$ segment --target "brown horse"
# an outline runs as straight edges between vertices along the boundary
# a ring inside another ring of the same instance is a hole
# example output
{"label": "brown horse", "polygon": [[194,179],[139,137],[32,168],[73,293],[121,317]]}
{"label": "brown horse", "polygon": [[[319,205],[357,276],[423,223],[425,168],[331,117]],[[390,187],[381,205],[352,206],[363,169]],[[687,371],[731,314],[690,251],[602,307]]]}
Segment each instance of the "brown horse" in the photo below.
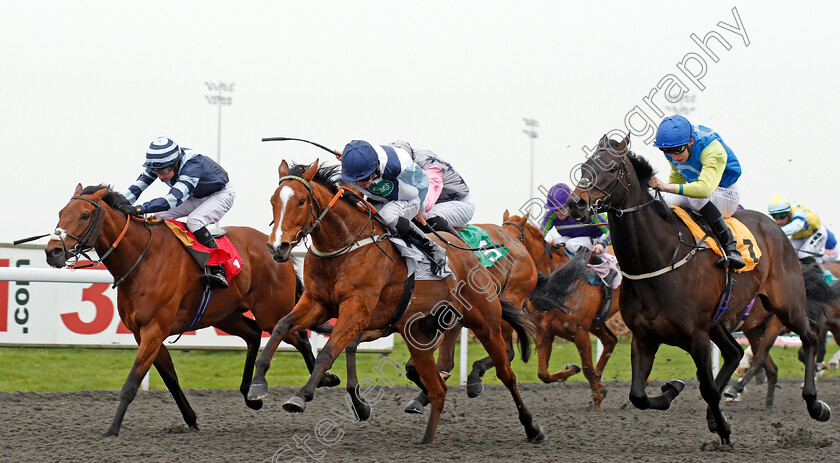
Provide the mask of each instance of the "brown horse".
{"label": "brown horse", "polygon": [[[601,380],[604,369],[617,343],[617,338],[607,326],[604,321],[618,313],[620,288],[613,291],[612,298],[605,314],[599,314],[605,298],[603,287],[588,284],[584,284],[564,303],[575,310],[565,311],[534,312],[530,315],[537,327],[538,376],[545,383],[564,381],[577,371],[568,365],[562,371],[552,374],[548,370],[554,337],[558,336],[575,344],[581,359],[582,370],[589,383],[594,409],[599,411],[606,392],[605,386]],[[522,242],[541,273],[551,273],[570,261],[562,247],[553,246],[546,241],[541,231],[529,222],[528,216],[510,216],[506,210],[503,219],[505,228]],[[603,343],[603,350],[596,365],[593,365],[592,346],[589,333],[594,334]]]}
{"label": "brown horse", "polygon": [[[658,347],[663,343],[680,347],[690,354],[696,365],[701,394],[707,405],[707,424],[711,432],[717,433],[723,443],[730,444],[730,427],[720,408],[721,392],[736,368],[743,351],[726,328],[713,320],[725,286],[725,272],[716,266],[717,256],[711,252],[698,252],[692,243],[685,243],[683,237],[691,237],[687,228],[660,199],[651,197],[647,185],[654,172],[649,163],[629,150],[629,135],[619,143],[604,136],[592,154],[581,166],[580,179],[567,204],[573,217],[581,220],[598,211],[607,211],[615,253],[625,277],[620,298],[620,309],[624,321],[633,333],[631,352],[632,374],[630,401],[639,409],[666,409],[685,386],[681,381],[673,380],[662,385],[662,394],[650,398],[645,391],[645,383],[651,371]],[[753,270],[740,273],[735,277],[729,307],[744,307],[755,295],[760,298],[765,308],[801,337],[806,355],[805,382],[802,393],[811,417],[822,422],[830,419],[830,408],[818,399],[814,378],[817,337],[806,316],[806,292],[798,260],[786,236],[769,217],[754,211],[739,211],[734,215],[750,229],[763,256]],[[720,346],[724,363],[716,379],[712,375],[709,340]]]}
{"label": "brown horse", "polygon": [[[293,246],[306,236],[311,236],[311,247],[305,258],[304,274],[305,292],[291,313],[278,322],[266,347],[257,359],[255,375],[248,396],[252,399],[262,398],[269,392],[265,375],[278,342],[288,333],[337,318],[333,331],[326,345],[318,356],[309,382],[282,406],[288,412],[304,412],[306,403],[314,397],[315,387],[336,358],[362,331],[399,332],[405,339],[417,372],[430,398],[431,412],[422,443],[432,443],[445,398],[446,386],[435,364],[433,350],[439,341],[441,320],[460,320],[474,332],[494,361],[498,376],[510,391],[529,440],[541,441],[545,436],[521,399],[506,353],[500,324],[503,318],[520,332],[523,326],[514,307],[503,305],[493,292],[490,277],[472,252],[448,247],[449,265],[457,277],[439,280],[417,281],[410,303],[402,316],[397,315],[408,275],[406,263],[392,243],[384,238],[385,228],[374,220],[372,208],[354,197],[341,199],[349,190],[339,190],[330,178],[336,174],[337,166],[326,166],[319,169],[318,160],[310,166],[288,165],[284,160],[279,167],[280,183],[271,198],[274,224],[268,243],[275,260],[288,261]],[[527,347],[527,332],[519,341]]]}
{"label": "brown horse", "polygon": [[[102,185],[83,188],[78,185],[71,199],[60,212],[56,233],[60,238],[49,241],[45,249],[47,261],[52,267],[61,267],[92,247],[119,284],[117,302],[120,319],[132,332],[139,346],[136,358],[121,392],[118,410],[105,436],[117,436],[128,406],[135,396],[142,379],[154,363],[189,427],[198,430],[195,414],[181,390],[171,357],[163,342],[168,336],[182,333],[191,325],[202,298],[203,286],[199,281],[200,268],[167,226],[153,226],[126,213],[133,208],[123,196]],[[292,263],[276,264],[264,246],[266,235],[248,227],[226,227],[226,233],[239,252],[243,263],[241,272],[233,278],[228,289],[213,291],[205,313],[193,329],[214,326],[229,334],[241,337],[247,344],[246,360],[240,390],[246,397],[260,343],[262,330],[269,331],[281,317],[290,312],[301,290]],[[305,332],[293,331],[283,338],[302,354],[311,370],[315,360]],[[250,400],[246,398],[247,407],[261,409],[262,400]],[[333,375],[325,384],[337,384],[338,378]],[[255,319],[244,316],[249,309]]]}

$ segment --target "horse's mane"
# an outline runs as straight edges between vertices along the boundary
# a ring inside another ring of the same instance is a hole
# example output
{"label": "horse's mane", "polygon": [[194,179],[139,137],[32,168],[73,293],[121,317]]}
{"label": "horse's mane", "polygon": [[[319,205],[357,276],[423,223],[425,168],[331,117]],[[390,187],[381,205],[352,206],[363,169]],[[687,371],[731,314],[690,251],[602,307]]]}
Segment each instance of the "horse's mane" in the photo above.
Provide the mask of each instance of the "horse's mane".
{"label": "horse's mane", "polygon": [[82,195],[92,194],[104,189],[108,190],[103,197],[103,200],[107,205],[115,210],[125,213],[132,207],[131,203],[121,194],[114,191],[110,185],[104,184],[99,184],[101,185],[87,186],[81,192]]}
{"label": "horse's mane", "polygon": [[[647,187],[649,180],[655,176],[656,172],[648,160],[637,154],[629,150],[626,154],[633,167],[638,181],[644,186],[643,190],[646,202],[653,200],[653,197]],[[658,215],[667,221],[672,222],[674,218],[667,205],[663,202],[656,201],[653,205]]]}
{"label": "horse's mane", "polygon": [[[319,168],[312,180],[314,182],[328,189],[332,193],[337,193],[338,190],[335,184],[338,173],[341,166],[339,165],[326,165],[322,164]],[[312,165],[290,163],[288,175],[301,176]]]}

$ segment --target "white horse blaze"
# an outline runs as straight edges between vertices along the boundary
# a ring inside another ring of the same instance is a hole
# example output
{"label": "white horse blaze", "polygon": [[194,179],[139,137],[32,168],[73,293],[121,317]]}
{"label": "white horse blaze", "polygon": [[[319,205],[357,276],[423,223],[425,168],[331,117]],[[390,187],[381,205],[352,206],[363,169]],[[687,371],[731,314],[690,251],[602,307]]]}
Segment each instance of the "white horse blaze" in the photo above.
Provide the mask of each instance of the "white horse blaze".
{"label": "white horse blaze", "polygon": [[[281,204],[280,209],[280,215],[275,227],[275,240],[273,244],[275,249],[279,247],[281,243],[283,218],[288,201],[294,194],[294,190],[288,186],[283,186],[278,194],[278,198]],[[276,233],[278,229],[281,233]]]}

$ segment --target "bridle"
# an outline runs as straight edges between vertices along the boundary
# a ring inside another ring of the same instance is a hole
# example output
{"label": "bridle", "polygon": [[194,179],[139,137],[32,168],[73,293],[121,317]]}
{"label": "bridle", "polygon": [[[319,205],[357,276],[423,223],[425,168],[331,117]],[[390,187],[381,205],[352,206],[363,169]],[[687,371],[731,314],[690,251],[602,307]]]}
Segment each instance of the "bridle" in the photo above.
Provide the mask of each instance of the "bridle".
{"label": "bridle", "polygon": [[[544,250],[542,256],[534,262],[535,265],[544,260],[550,255],[552,251],[559,248],[560,246],[553,245],[548,243],[543,240],[544,244]],[[510,225],[516,228],[520,233],[518,240],[525,246],[525,232],[524,228],[516,223],[507,221],[508,222],[503,222],[503,225]],[[564,247],[564,244],[560,245]]]}
{"label": "bridle", "polygon": [[377,213],[374,207],[367,202],[354,191],[346,186],[339,186],[338,191],[329,202],[327,206],[322,209],[320,204],[314,194],[313,188],[309,181],[301,177],[293,175],[287,175],[280,178],[278,185],[287,180],[294,180],[303,184],[307,189],[309,196],[309,214],[307,221],[295,236],[295,240],[290,243],[293,248],[318,228],[326,214],[345,193],[353,194],[359,201],[356,206],[362,211],[367,213],[367,221],[365,224],[355,236],[348,245],[336,251],[326,252],[314,252],[313,254],[323,257],[341,255],[355,248],[360,240],[359,239],[370,226],[371,230],[370,239],[375,243],[375,227],[372,226],[375,214]]}
{"label": "bridle", "polygon": [[[100,265],[119,244],[127,232],[132,216],[126,213],[126,222],[120,235],[102,256],[97,260],[92,259],[87,253],[94,248],[101,235],[102,227],[105,217],[105,211],[102,205],[98,202],[82,196],[72,196],[71,200],[76,199],[86,201],[96,206],[89,223],[80,237],[72,234],[58,227],[54,231],[53,236],[61,242],[65,256],[75,260],[69,267],[74,268],[85,268]],[[132,266],[123,277],[116,279],[112,287],[115,288],[124,281],[131,272],[135,269],[150,247],[152,240],[152,233],[144,221],[143,222],[149,232],[149,239],[143,251]],[[92,263],[82,266],[76,266],[80,254]],[[76,244],[68,250],[65,237],[76,239]]]}
{"label": "bridle", "polygon": [[[659,190],[655,190],[655,194],[651,200],[643,204],[626,208],[617,208],[612,205],[611,197],[620,184],[626,193],[630,193],[630,170],[626,169],[624,161],[619,163],[618,167],[605,170],[610,173],[617,171],[616,180],[608,191],[597,186],[596,182],[588,181],[592,184],[587,188],[578,184],[578,188],[589,189],[594,189],[600,192],[605,196],[596,200],[594,204],[587,207],[589,214],[606,211],[612,212],[615,217],[620,217],[627,213],[638,211],[657,202],[665,202]],[[672,217],[671,221],[678,238],[678,243],[672,255],[669,265],[657,271],[637,275],[620,272],[626,277],[633,280],[650,278],[666,273],[683,265],[695,255],[698,249],[704,247],[687,243],[683,240],[682,233],[677,226],[677,220],[670,208],[667,208]],[[676,263],[676,258],[682,245],[693,249],[681,260]]]}

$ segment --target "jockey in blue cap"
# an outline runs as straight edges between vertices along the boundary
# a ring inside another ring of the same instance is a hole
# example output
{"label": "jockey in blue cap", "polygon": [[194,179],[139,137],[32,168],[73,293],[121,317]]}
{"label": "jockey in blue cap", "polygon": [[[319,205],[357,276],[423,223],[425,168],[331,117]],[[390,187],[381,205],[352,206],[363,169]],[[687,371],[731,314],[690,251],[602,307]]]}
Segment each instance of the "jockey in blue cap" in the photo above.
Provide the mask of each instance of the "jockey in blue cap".
{"label": "jockey in blue cap", "polygon": [[[559,234],[559,237],[551,241],[552,244],[565,243],[565,247],[571,254],[575,254],[581,247],[591,250],[596,254],[602,254],[605,248],[611,244],[610,233],[605,214],[595,214],[583,222],[578,222],[570,216],[566,207],[566,201],[571,193],[570,187],[563,183],[558,183],[551,188],[547,197],[546,210],[542,225],[542,233],[546,236],[554,227]],[[576,226],[581,224],[592,224],[598,226],[564,229],[563,226]]]}
{"label": "jockey in blue cap", "polygon": [[358,188],[377,209],[384,222],[394,230],[399,237],[414,245],[430,259],[432,272],[441,275],[446,263],[445,250],[430,239],[411,221],[420,211],[429,186],[429,180],[422,168],[412,161],[410,154],[402,149],[387,145],[377,145],[356,139],[345,146],[340,157],[342,168],[342,180],[346,183]]}
{"label": "jockey in blue cap", "polygon": [[648,186],[662,191],[664,199],[668,205],[674,205],[698,211],[709,224],[723,246],[726,256],[716,263],[722,267],[742,268],[746,265],[737,247],[733,233],[723,218],[730,217],[736,210],[740,201],[740,192],[736,183],[741,174],[741,168],[738,160],[734,153],[723,141],[719,134],[710,128],[700,125],[694,126],[682,115],[667,116],[660,124],[654,146],[660,149],[671,164],[671,171],[668,184],[655,177],[651,178]]}
{"label": "jockey in blue cap", "polygon": [[[181,148],[172,140],[166,137],[159,137],[151,142],[146,152],[145,170],[123,195],[131,204],[135,204],[142,192],[158,178],[172,189],[164,196],[150,200],[135,208],[135,215],[142,216],[147,213],[153,213],[158,219],[165,220],[186,217],[186,226],[201,244],[209,248],[218,248],[217,244],[206,227],[210,224],[218,222],[230,209],[235,197],[235,192],[230,184],[227,172],[213,160],[190,148]],[[207,267],[201,281],[216,288],[227,288],[228,285],[223,265]]]}

